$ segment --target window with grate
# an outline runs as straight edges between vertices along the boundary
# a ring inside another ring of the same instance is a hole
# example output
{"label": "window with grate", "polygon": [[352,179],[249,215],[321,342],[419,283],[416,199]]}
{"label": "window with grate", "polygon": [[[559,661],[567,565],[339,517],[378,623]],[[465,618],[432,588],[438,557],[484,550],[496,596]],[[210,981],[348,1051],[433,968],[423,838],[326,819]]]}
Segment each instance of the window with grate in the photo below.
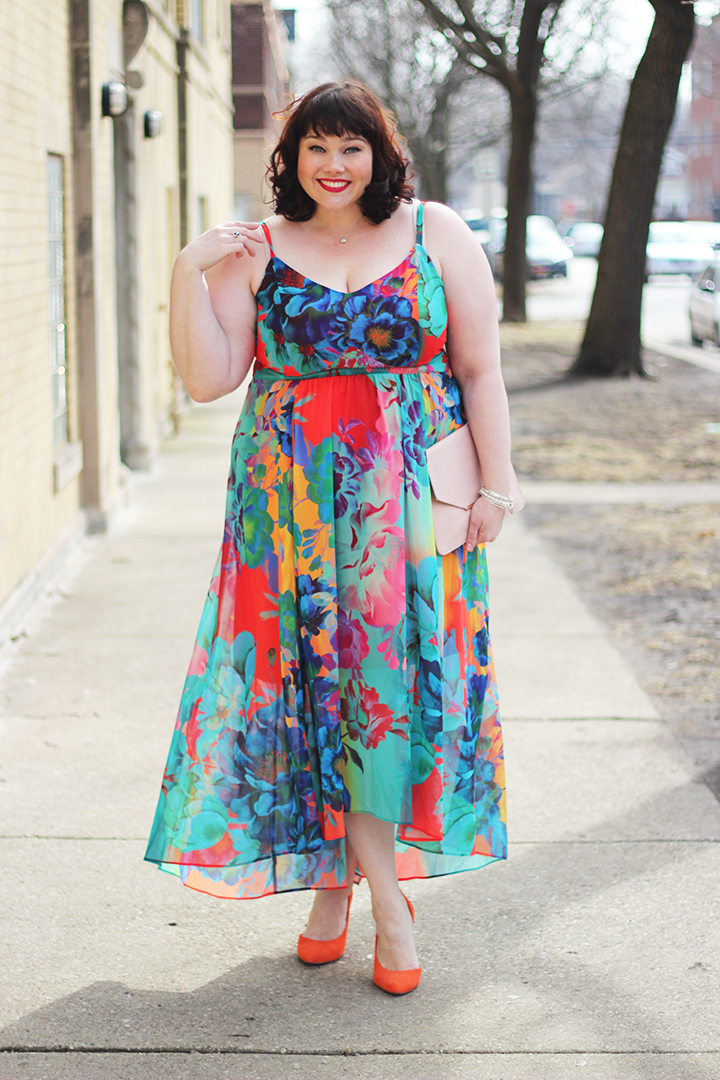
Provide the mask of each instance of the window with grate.
{"label": "window with grate", "polygon": [[52,388],[53,445],[58,446],[68,440],[67,381],[66,376],[65,269],[64,215],[64,162],[61,156],[50,154],[47,159],[49,288],[50,352],[50,361]]}

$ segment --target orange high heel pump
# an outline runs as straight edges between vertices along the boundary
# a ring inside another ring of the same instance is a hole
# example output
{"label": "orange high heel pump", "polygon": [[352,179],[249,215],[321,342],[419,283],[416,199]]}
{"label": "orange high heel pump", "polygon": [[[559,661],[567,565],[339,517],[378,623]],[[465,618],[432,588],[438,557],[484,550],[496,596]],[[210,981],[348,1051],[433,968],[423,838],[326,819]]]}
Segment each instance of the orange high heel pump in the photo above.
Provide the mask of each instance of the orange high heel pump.
{"label": "orange high heel pump", "polygon": [[[379,962],[377,956],[377,946],[378,940],[376,935],[375,942],[375,952],[373,981],[381,990],[394,995],[403,995],[412,991],[420,984],[422,968],[399,970],[386,969]],[[406,896],[402,894],[409,908],[413,923],[415,919],[413,906]]]}
{"label": "orange high heel pump", "polygon": [[343,932],[336,939],[324,940],[319,940],[308,938],[301,934],[298,939],[297,952],[299,959],[304,963],[312,965],[320,965],[333,962],[343,957],[346,947],[346,942],[352,896],[352,891],[348,897],[348,904],[346,922]]}

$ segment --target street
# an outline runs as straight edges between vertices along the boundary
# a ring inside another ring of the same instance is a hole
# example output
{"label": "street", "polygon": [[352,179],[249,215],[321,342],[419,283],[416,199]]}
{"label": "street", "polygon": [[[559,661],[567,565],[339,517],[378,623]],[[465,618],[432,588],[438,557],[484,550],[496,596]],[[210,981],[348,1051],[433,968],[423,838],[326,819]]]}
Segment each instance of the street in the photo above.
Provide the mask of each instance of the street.
{"label": "street", "polygon": [[[569,263],[568,278],[535,281],[528,283],[528,316],[531,321],[548,321],[583,320],[588,316],[598,263],[592,258],[574,258]],[[642,326],[643,338],[678,345],[691,345],[687,310],[690,287],[690,278],[679,275],[653,279],[644,287]],[[718,356],[718,350],[706,344],[703,350]]]}

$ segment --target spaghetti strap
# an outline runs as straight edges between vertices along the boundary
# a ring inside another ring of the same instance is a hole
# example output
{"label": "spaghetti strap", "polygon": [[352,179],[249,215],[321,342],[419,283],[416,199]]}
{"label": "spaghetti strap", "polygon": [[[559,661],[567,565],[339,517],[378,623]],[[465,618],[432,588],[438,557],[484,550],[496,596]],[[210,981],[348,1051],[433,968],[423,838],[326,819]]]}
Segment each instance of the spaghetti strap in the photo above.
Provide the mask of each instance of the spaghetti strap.
{"label": "spaghetti strap", "polygon": [[423,202],[418,200],[416,206],[416,244],[423,245],[424,235],[424,206]]}
{"label": "spaghetti strap", "polygon": [[273,247],[272,240],[269,228],[263,220],[260,224],[263,231],[270,250],[271,255],[274,256],[275,254]]}

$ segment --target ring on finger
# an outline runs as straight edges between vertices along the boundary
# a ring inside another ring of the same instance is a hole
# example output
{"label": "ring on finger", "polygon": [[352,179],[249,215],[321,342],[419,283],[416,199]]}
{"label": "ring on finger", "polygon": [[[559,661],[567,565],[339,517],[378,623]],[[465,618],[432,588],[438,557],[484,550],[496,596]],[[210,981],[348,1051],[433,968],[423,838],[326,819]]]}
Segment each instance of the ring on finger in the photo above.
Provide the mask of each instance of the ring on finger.
{"label": "ring on finger", "polygon": [[240,237],[240,233],[239,231],[235,231],[233,234],[233,235],[236,239]]}

